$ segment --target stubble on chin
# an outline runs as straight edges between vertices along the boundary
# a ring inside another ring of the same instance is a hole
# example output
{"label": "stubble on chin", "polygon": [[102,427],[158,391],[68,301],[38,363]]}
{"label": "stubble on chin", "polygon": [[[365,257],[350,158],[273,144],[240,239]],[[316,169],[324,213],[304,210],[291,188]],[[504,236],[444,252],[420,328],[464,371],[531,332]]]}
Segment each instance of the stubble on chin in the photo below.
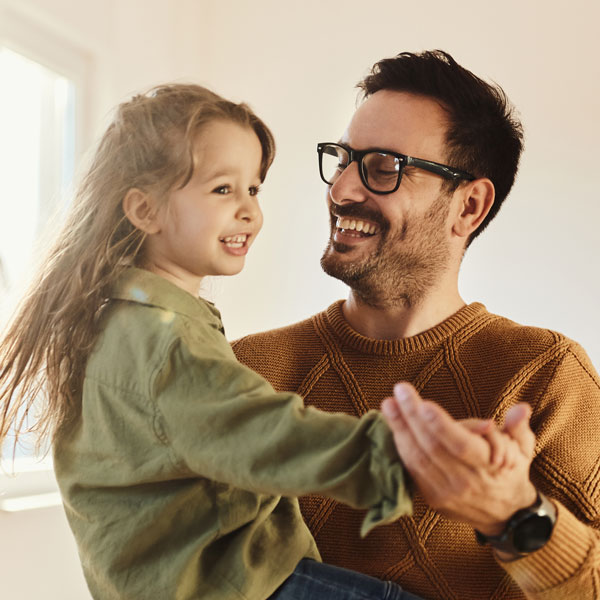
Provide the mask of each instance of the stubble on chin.
{"label": "stubble on chin", "polygon": [[374,264],[389,231],[389,224],[379,212],[359,204],[352,204],[335,208],[339,216],[363,218],[377,224],[380,230],[380,240],[376,248],[367,255],[353,260],[345,255],[357,250],[356,246],[333,241],[336,230],[336,219],[330,207],[330,238],[322,256],[320,263],[325,273],[341,281],[353,289],[357,286],[362,287],[360,282],[367,277]]}
{"label": "stubble on chin", "polygon": [[357,250],[354,246],[339,243],[330,238],[327,246],[321,259],[321,266],[325,273],[341,281],[353,289],[364,287],[361,282],[370,280],[369,275],[377,261],[376,258],[381,245],[381,242],[376,249],[366,256],[353,260],[345,255]]}
{"label": "stubble on chin", "polygon": [[341,281],[350,287],[357,298],[366,305],[377,308],[386,308],[394,306],[414,306],[419,304],[439,279],[440,275],[449,265],[449,244],[444,236],[443,229],[449,209],[448,196],[440,196],[427,213],[418,220],[414,218],[405,220],[395,233],[388,231],[383,232],[377,247],[365,256],[357,257],[355,261],[344,255],[358,248],[333,242],[335,226],[332,222],[331,237],[321,259],[321,265],[325,273]]}

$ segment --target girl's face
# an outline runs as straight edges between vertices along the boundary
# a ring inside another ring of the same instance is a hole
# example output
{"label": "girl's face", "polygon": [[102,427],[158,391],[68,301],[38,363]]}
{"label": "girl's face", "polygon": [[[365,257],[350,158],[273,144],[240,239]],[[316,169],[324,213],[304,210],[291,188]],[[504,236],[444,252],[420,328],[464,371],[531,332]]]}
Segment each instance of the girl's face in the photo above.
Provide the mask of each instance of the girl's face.
{"label": "girl's face", "polygon": [[230,121],[220,120],[207,124],[198,135],[194,149],[195,169],[191,179],[183,188],[172,191],[157,215],[158,232],[147,237],[146,250],[147,267],[197,296],[202,278],[208,275],[234,275],[242,270],[248,250],[262,226],[262,214],[258,202],[262,149],[258,138],[252,129]]}

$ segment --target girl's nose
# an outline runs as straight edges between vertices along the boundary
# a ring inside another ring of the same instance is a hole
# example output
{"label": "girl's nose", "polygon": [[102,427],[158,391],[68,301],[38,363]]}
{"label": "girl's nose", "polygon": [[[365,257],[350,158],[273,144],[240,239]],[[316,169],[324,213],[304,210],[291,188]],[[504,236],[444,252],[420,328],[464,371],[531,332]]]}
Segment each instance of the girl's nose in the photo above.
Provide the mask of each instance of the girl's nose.
{"label": "girl's nose", "polygon": [[259,218],[262,214],[258,201],[257,197],[252,195],[248,194],[242,202],[238,212],[238,218],[246,222],[252,222]]}

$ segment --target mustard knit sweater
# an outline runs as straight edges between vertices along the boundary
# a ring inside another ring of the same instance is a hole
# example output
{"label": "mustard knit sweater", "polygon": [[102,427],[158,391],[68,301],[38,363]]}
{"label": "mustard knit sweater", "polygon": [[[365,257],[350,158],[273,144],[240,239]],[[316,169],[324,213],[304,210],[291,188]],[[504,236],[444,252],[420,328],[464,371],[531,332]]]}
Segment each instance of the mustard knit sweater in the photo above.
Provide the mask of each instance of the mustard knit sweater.
{"label": "mustard knit sweater", "polygon": [[477,546],[471,527],[447,520],[426,505],[417,493],[413,516],[379,528],[361,540],[359,532],[364,513],[321,497],[301,498],[302,512],[317,542],[323,561],[401,583],[405,589],[431,600],[488,600],[533,598],[543,600],[600,600],[600,379],[582,348],[562,335],[547,330],[523,326],[487,312],[483,304],[470,304],[437,326],[414,337],[391,341],[370,339],[355,332],[343,318],[341,300],[310,319],[288,327],[242,338],[232,344],[238,359],[267,378],[277,390],[296,391],[305,398],[306,405],[358,415],[378,406],[383,398],[390,395],[395,381],[409,380],[424,397],[436,401],[458,419],[470,417],[493,418],[501,422],[508,408],[519,401],[529,402],[533,409],[531,425],[538,438],[531,476],[536,487],[555,500],[559,515],[552,538],[545,547],[525,558],[506,563],[498,562],[489,548]]}

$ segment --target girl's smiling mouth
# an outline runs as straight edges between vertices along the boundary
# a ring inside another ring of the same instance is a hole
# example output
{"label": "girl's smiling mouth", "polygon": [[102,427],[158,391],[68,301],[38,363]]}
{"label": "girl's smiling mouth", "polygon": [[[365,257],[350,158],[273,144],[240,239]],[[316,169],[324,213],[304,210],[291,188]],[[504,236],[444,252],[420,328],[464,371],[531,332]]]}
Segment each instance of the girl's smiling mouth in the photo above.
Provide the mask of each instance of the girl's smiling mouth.
{"label": "girl's smiling mouth", "polygon": [[244,233],[241,234],[237,234],[220,238],[219,241],[223,244],[226,251],[231,254],[238,256],[244,255],[248,252],[249,248],[248,242],[252,234]]}
{"label": "girl's smiling mouth", "polygon": [[246,243],[247,239],[249,238],[249,234],[238,234],[231,236],[227,236],[223,238],[220,238],[220,241],[229,247],[234,248],[239,248],[243,247]]}

